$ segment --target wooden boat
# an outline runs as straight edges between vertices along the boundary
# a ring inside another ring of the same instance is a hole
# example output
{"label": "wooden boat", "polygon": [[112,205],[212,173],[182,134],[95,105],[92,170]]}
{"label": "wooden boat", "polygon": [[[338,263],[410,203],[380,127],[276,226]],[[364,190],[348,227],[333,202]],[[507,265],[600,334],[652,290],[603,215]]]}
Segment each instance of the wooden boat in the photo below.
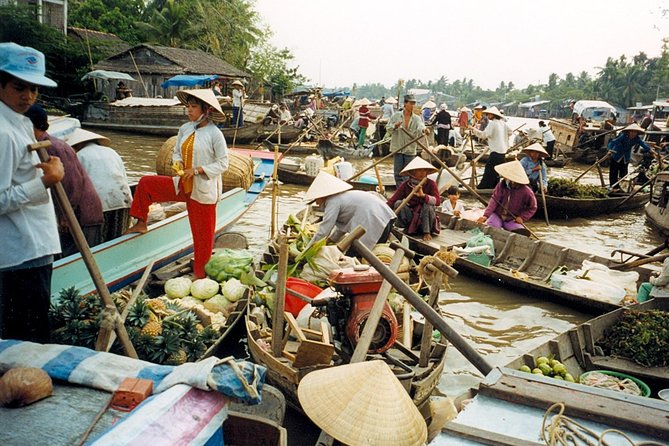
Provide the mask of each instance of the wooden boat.
{"label": "wooden boat", "polygon": [[[191,253],[193,249],[187,213],[184,211],[150,226],[148,232],[143,234],[128,234],[94,247],[92,251],[103,278],[112,292],[120,289],[138,280],[149,263],[154,262],[153,270],[161,268],[170,263]],[[235,188],[224,193],[217,206],[216,235],[220,234],[237,221],[251,206],[268,183],[273,171],[274,155],[266,152],[246,150],[235,150],[254,158],[256,182],[247,190]],[[55,261],[51,285],[52,293],[52,300],[56,299],[60,290],[73,286],[83,294],[93,292],[95,288],[80,253]]]}
{"label": "wooden boat", "polygon": [[659,230],[663,234],[669,236],[669,213],[667,213],[667,204],[669,201],[669,172],[659,172],[652,185],[650,202],[645,206],[646,221]]}
{"label": "wooden boat", "polygon": [[[278,179],[283,183],[307,186],[311,185],[314,178],[302,170],[296,171],[290,168],[279,165],[277,168]],[[350,182],[355,190],[374,191],[378,189],[378,185],[373,182],[369,182],[356,180]],[[388,183],[384,185],[385,190],[392,191],[396,189],[394,182],[392,184]]]}
{"label": "wooden boat", "polygon": [[[301,411],[297,391],[300,380],[307,374],[316,370],[346,363],[351,355],[349,340],[335,346],[331,341],[330,325],[321,319],[320,331],[299,328],[294,320],[288,320],[288,332],[298,333],[297,340],[285,343],[282,357],[275,357],[263,336],[267,319],[263,308],[251,301],[246,317],[247,341],[252,360],[267,367],[268,381],[281,390],[286,397],[288,404]],[[447,345],[440,342],[432,341],[424,347],[427,360],[424,366],[419,365],[420,352],[420,338],[417,346],[413,341],[410,349],[398,341],[391,344],[389,349],[380,353],[367,352],[367,360],[382,360],[389,364],[417,406],[425,415],[429,413],[428,399],[438,382],[443,370]],[[382,322],[375,335],[375,342],[382,345],[387,342],[390,329]],[[274,244],[270,244],[264,254],[265,261],[277,262],[277,254]],[[307,221],[313,223],[321,219],[312,212]],[[410,337],[408,326],[403,331]],[[361,323],[362,319],[356,322]]]}
{"label": "wooden boat", "polygon": [[[409,236],[412,248],[423,254],[430,255],[442,248],[463,247],[472,235],[466,231],[477,228],[492,238],[495,250],[495,258],[489,267],[464,257],[459,257],[454,266],[463,274],[518,290],[533,296],[570,306],[582,312],[600,314],[620,308],[620,304],[588,297],[572,292],[568,292],[551,287],[548,282],[553,272],[560,266],[565,266],[569,270],[579,270],[584,260],[600,263],[610,268],[617,264],[610,259],[590,254],[544,241],[536,241],[522,235],[491,227],[443,213],[439,213],[442,225],[441,233],[428,242]],[[639,273],[638,285],[649,280],[652,270],[644,266],[630,269]]]}
{"label": "wooden boat", "polygon": [[[461,444],[465,441],[469,444],[539,445],[544,413],[556,402],[564,403],[566,415],[600,435],[607,428],[623,431],[637,444],[646,441],[660,442],[669,438],[669,425],[666,419],[669,404],[657,399],[625,394],[517,371],[523,364],[533,368],[537,358],[550,355],[560,360],[574,377],[586,371],[605,370],[624,373],[642,380],[651,387],[653,398],[660,389],[669,388],[669,369],[665,367],[647,368],[625,359],[602,356],[595,343],[604,336],[605,330],[618,320],[623,308],[601,316],[561,334],[511,362],[506,367],[494,369],[476,388],[468,390],[457,398],[456,404],[460,405],[463,401],[470,401],[454,420],[449,421],[430,445]],[[634,312],[652,309],[669,310],[669,300],[654,299],[635,306]],[[613,442],[618,436],[606,437],[607,444],[623,444]]]}

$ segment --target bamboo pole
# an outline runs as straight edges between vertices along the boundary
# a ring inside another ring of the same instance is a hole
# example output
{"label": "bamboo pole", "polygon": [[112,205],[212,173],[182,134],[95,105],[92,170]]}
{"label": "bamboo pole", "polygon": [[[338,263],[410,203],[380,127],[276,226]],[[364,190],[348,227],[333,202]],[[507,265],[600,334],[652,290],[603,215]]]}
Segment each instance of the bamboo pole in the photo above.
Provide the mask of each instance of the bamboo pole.
{"label": "bamboo pole", "polygon": [[611,156],[611,152],[607,152],[607,153],[588,168],[573,180],[576,182],[580,180],[583,176],[593,168],[597,167],[603,162]]}
{"label": "bamboo pole", "polygon": [[288,257],[288,245],[284,236],[280,236],[278,241],[279,243],[279,255],[277,273],[278,273],[275,291],[275,295],[274,310],[272,314],[272,336],[271,341],[272,353],[275,358],[281,358],[283,346],[282,344],[284,333],[284,315],[287,271]]}
{"label": "bamboo pole", "polygon": [[545,192],[543,182],[543,174],[542,172],[544,165],[542,160],[540,160],[539,179],[539,186],[541,193],[543,208],[544,216],[547,226],[550,226],[548,211],[546,200]]}
{"label": "bamboo pole", "polygon": [[381,158],[374,162],[369,166],[360,171],[347,180],[347,182],[351,182],[361,176],[363,173],[376,166],[390,157],[394,155],[408,146],[419,141],[422,136],[422,134],[416,138],[410,141],[403,146],[393,151]]}
{"label": "bamboo pole", "polygon": [[404,208],[422,186],[427,182],[428,178],[427,176],[421,180],[417,185],[413,187],[412,191],[409,194],[400,204],[394,211],[396,215],[398,215],[400,211]]}
{"label": "bamboo pole", "polygon": [[133,54],[132,51],[129,51],[129,54],[132,60],[134,66],[136,70],[141,83],[144,89],[147,98],[149,96],[148,90],[144,82],[140,71],[137,65]]}

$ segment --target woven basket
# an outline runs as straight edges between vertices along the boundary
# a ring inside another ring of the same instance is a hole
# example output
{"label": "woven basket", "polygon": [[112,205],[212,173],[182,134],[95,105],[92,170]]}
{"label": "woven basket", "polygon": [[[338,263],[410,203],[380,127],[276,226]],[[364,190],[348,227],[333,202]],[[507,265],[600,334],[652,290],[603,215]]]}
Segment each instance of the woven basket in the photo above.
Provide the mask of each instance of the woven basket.
{"label": "woven basket", "polygon": [[[249,157],[228,151],[229,168],[222,174],[223,192],[238,187],[248,190],[254,181],[254,165],[253,160]],[[156,158],[156,173],[160,175],[175,176],[176,174],[172,168],[172,154],[177,140],[177,136],[173,136],[166,140],[163,144]]]}

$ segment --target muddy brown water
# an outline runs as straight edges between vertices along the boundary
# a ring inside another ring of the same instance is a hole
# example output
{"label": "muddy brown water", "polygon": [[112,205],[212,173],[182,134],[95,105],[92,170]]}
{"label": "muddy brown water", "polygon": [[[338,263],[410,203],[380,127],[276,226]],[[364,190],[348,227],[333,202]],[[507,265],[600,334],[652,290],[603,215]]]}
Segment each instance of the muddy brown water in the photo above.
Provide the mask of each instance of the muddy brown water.
{"label": "muddy brown water", "polygon": [[[501,365],[564,331],[586,320],[588,316],[544,300],[539,296],[522,295],[497,286],[459,276],[451,281],[452,289],[441,294],[441,305],[450,324],[494,365]],[[661,236],[646,223],[643,210],[586,219],[553,220],[550,227],[536,218],[527,225],[544,240],[608,257],[613,249],[622,248],[637,252],[645,252],[663,242]],[[155,173],[155,157],[166,138],[145,136],[114,132],[104,132],[112,141],[112,145],[123,158],[131,181],[136,181],[143,175]],[[245,233],[253,251],[259,255],[269,238],[272,202],[271,192],[266,191],[231,230]],[[453,347],[447,354],[447,366],[438,387],[442,394],[454,396],[477,382],[481,376]],[[303,197],[307,187],[284,184],[279,188],[277,222],[282,223],[290,213],[296,212],[304,206]],[[548,175],[574,178],[587,167],[577,164],[561,168],[551,168]],[[312,444],[313,428],[291,436],[291,444]],[[382,177],[392,177],[392,162],[388,161],[380,165]],[[352,161],[356,170],[371,165],[371,160]],[[586,174],[585,181],[595,183],[599,178],[594,174]],[[465,199],[465,206],[481,206],[476,200]],[[298,160],[302,157],[290,157]]]}

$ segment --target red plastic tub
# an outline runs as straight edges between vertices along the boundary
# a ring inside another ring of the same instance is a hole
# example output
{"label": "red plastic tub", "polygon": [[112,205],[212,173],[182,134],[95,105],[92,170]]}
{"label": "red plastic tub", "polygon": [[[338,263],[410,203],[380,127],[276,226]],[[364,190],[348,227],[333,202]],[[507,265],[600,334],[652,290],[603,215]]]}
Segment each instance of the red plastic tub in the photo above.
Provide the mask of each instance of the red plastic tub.
{"label": "red plastic tub", "polygon": [[291,291],[294,291],[311,298],[315,297],[323,291],[321,288],[305,280],[293,277],[289,277],[286,281],[285,312],[286,311],[290,312],[293,316],[297,317],[300,311],[307,303],[295,296]]}

